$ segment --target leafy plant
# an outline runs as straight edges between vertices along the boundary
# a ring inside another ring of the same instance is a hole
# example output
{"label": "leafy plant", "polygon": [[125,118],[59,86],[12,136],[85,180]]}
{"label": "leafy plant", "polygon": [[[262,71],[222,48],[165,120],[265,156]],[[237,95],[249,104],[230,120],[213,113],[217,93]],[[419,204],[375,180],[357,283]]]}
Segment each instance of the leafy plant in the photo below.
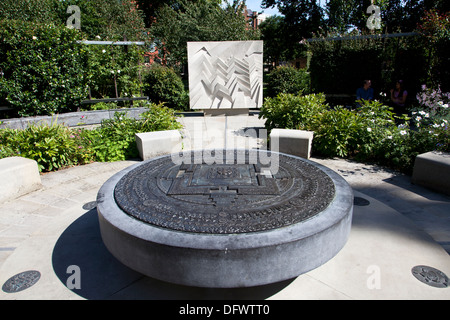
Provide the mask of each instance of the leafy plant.
{"label": "leafy plant", "polygon": [[22,156],[37,161],[39,170],[42,171],[50,171],[59,169],[68,166],[87,163],[93,160],[93,154],[89,147],[89,143],[79,134],[60,124],[54,123],[50,125],[44,124],[29,126],[26,130],[8,129],[2,129],[0,132],[0,140],[2,147],[2,156]]}
{"label": "leafy plant", "polygon": [[114,118],[103,120],[101,126],[95,129],[83,131],[83,135],[87,140],[91,141],[91,147],[95,155],[95,159],[102,162],[119,161],[129,158],[134,158],[138,156],[138,152],[135,139],[135,134],[141,132],[180,129],[182,125],[176,121],[174,110],[164,107],[162,103],[158,105],[152,105],[149,110],[141,115],[141,119],[136,120],[127,116],[125,112],[115,112]]}
{"label": "leafy plant", "polygon": [[291,128],[289,129],[308,128],[314,117],[326,111],[328,107],[325,103],[325,94],[312,94],[304,96],[301,96],[293,94],[279,93],[275,98],[266,98],[260,112],[259,118],[266,118],[265,125],[267,129],[278,128]]}
{"label": "leafy plant", "polygon": [[280,93],[284,93],[299,94],[299,93],[308,94],[310,90],[310,79],[309,74],[306,70],[302,69],[297,69],[293,67],[278,67],[270,72],[267,76],[267,86],[266,92],[269,97],[274,97]]}
{"label": "leafy plant", "polygon": [[156,65],[151,67],[145,77],[145,89],[144,91],[151,101],[155,103],[165,103],[168,107],[180,110],[187,110],[189,105],[188,94],[185,90],[181,77],[176,73],[174,69],[167,67]]}

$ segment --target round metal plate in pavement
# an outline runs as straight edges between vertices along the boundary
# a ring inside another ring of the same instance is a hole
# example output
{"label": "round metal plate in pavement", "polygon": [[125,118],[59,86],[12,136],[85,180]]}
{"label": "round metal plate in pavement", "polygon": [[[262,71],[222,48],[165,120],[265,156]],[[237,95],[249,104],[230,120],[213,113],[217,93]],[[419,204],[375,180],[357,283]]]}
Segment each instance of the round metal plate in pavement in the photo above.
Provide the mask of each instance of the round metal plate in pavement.
{"label": "round metal plate in pavement", "polygon": [[437,269],[428,266],[424,266],[420,265],[421,266],[416,266],[412,268],[412,274],[420,281],[431,286],[439,288],[447,288],[449,283],[449,279],[444,273]]}
{"label": "round metal plate in pavement", "polygon": [[22,291],[32,286],[39,280],[41,275],[39,271],[32,270],[30,271],[26,271],[15,275],[7,280],[2,286],[2,290],[7,293],[13,293]]}

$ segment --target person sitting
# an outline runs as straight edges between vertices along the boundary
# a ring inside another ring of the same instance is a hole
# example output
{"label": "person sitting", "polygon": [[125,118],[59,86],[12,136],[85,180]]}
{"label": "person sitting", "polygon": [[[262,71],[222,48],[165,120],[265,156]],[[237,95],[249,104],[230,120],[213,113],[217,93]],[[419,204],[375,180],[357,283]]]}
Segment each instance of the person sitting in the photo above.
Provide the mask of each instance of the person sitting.
{"label": "person sitting", "polygon": [[402,80],[398,80],[396,83],[395,88],[390,90],[391,94],[391,100],[394,108],[394,112],[398,115],[405,113],[405,105],[408,94],[409,93],[405,90],[404,85]]}
{"label": "person sitting", "polygon": [[371,80],[364,80],[363,82],[363,86],[357,89],[356,96],[356,100],[365,100],[369,101],[373,100],[374,96],[374,91],[372,87],[371,89]]}

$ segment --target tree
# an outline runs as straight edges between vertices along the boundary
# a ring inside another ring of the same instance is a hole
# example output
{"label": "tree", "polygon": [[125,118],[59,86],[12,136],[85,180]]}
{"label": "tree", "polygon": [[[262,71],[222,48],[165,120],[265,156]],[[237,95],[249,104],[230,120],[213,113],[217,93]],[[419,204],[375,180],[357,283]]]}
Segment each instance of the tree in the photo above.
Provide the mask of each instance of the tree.
{"label": "tree", "polygon": [[243,40],[258,39],[258,34],[248,28],[245,18],[241,13],[239,4],[228,5],[223,9],[218,1],[204,0],[191,1],[181,0],[173,5],[164,5],[157,11],[156,18],[156,22],[152,26],[150,30],[152,36],[156,38],[158,42],[164,45],[170,56],[168,60],[168,64],[174,66],[178,64],[182,65],[187,63],[187,41],[220,41]]}
{"label": "tree", "polygon": [[310,38],[321,29],[324,23],[324,11],[316,0],[262,0],[262,7],[266,8],[278,6],[277,7],[280,13],[284,15],[284,27],[285,29],[283,33],[285,40],[284,44],[287,52],[287,58],[295,58],[301,56],[304,52],[305,48],[300,45],[301,41],[306,38]]}
{"label": "tree", "polygon": [[124,0],[120,1],[114,0],[98,0],[94,1],[88,0],[52,0],[58,2],[58,12],[60,23],[65,24],[69,16],[66,10],[69,5],[78,5],[81,11],[81,29],[87,36],[88,40],[93,40],[98,36],[103,40],[122,40],[126,39],[132,41],[143,40],[146,36],[144,18],[143,12],[137,7],[136,1],[132,0]]}
{"label": "tree", "polygon": [[282,60],[287,60],[287,53],[285,48],[289,45],[286,43],[285,34],[286,28],[283,16],[269,16],[265,21],[260,24],[261,38],[264,42],[264,58],[266,62],[272,63],[276,65]]}

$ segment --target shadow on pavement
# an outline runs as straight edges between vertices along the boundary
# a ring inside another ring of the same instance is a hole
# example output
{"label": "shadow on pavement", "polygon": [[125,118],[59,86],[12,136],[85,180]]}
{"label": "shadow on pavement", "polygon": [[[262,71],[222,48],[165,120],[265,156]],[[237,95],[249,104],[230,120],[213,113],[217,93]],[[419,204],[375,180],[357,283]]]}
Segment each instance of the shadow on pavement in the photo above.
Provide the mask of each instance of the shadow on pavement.
{"label": "shadow on pavement", "polygon": [[96,208],[93,208],[76,220],[62,233],[53,250],[52,257],[53,268],[60,281],[74,293],[86,299],[157,299],[163,299],[167,300],[176,299],[247,299],[258,300],[268,298],[288,286],[294,279],[284,281],[268,285],[247,288],[220,289],[191,287],[172,284],[144,276],[122,264],[112,256],[103,243],[100,232]]}

